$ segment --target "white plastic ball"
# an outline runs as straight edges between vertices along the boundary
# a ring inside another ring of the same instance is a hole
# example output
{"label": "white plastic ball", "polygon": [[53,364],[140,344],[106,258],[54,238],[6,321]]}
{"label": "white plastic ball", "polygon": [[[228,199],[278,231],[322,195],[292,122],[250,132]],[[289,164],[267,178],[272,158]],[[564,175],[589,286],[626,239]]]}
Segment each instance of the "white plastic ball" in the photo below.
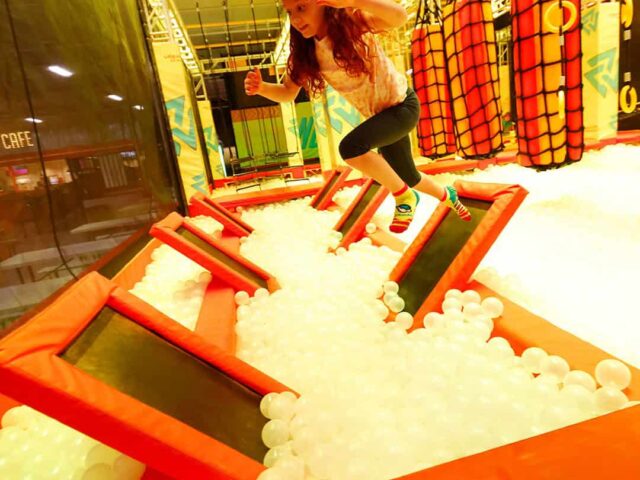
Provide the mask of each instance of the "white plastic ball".
{"label": "white plastic ball", "polygon": [[423,325],[425,328],[438,327],[444,327],[444,318],[442,314],[435,312],[431,312],[426,314],[423,320]]}
{"label": "white plastic ball", "polygon": [[451,289],[447,291],[445,295],[445,299],[454,298],[460,300],[462,295],[462,293],[460,290],[456,289]]}
{"label": "white plastic ball", "polygon": [[617,388],[609,387],[601,387],[595,391],[595,403],[599,411],[605,413],[614,411],[624,407],[628,402],[627,396]]}
{"label": "white plastic ball", "polygon": [[267,289],[263,288],[258,288],[255,292],[254,297],[258,299],[264,299],[268,297],[269,296],[269,292]]}
{"label": "white plastic ball", "polygon": [[285,443],[289,438],[289,430],[287,422],[283,420],[275,419],[266,423],[262,430],[262,434],[261,435],[263,442],[267,447],[272,448]]}
{"label": "white plastic ball", "polygon": [[552,378],[559,383],[563,381],[566,375],[569,373],[570,369],[568,362],[562,357],[555,355],[549,355],[540,362],[540,374]]}
{"label": "white plastic ball", "polygon": [[607,359],[599,362],[596,367],[595,372],[596,379],[601,386],[615,388],[619,390],[624,390],[631,384],[631,371],[625,364],[618,360],[614,359]]}
{"label": "white plastic ball", "polygon": [[272,400],[269,406],[268,413],[268,418],[273,419],[279,419],[287,421],[290,420],[294,413],[295,397],[293,399],[289,396],[280,394]]}
{"label": "white plastic ball", "polygon": [[445,299],[442,303],[442,310],[445,314],[448,310],[453,310],[462,311],[462,302],[457,298],[451,297],[449,298],[445,298]]}
{"label": "white plastic ball", "polygon": [[522,355],[521,355],[523,367],[530,373],[539,374],[540,372],[542,361],[548,357],[548,355],[546,351],[538,347],[530,347],[523,351]]}
{"label": "white plastic ball", "polygon": [[564,377],[563,382],[564,386],[577,385],[581,386],[590,392],[595,392],[597,386],[596,382],[592,376],[588,373],[580,370],[572,370]]}
{"label": "white plastic ball", "polygon": [[413,317],[410,313],[406,312],[402,312],[397,315],[395,319],[395,323],[400,326],[403,330],[408,330],[413,324]]}
{"label": "white plastic ball", "polygon": [[404,309],[405,305],[405,301],[401,298],[397,296],[391,300],[388,305],[390,311],[396,313],[400,312]]}
{"label": "white plastic ball", "polygon": [[481,297],[479,293],[474,290],[467,290],[463,292],[462,293],[460,299],[463,305],[465,305],[469,303],[476,303],[480,304],[481,302]]}
{"label": "white plastic ball", "polygon": [[367,224],[365,228],[367,234],[373,234],[377,230],[377,226],[373,223],[371,223],[371,222]]}
{"label": "white plastic ball", "polygon": [[263,416],[270,419],[269,414],[271,403],[280,395],[276,392],[272,392],[265,395],[261,400],[259,408]]}
{"label": "white plastic ball", "polygon": [[393,293],[398,294],[399,290],[399,286],[397,282],[393,281],[385,281],[383,285],[383,289],[385,293]]}
{"label": "white plastic ball", "polygon": [[237,305],[246,305],[248,304],[250,299],[250,295],[245,291],[239,291],[234,295],[234,299]]}
{"label": "white plastic ball", "polygon": [[484,313],[493,319],[500,317],[504,311],[504,305],[501,300],[495,297],[488,297],[481,301],[481,306]]}

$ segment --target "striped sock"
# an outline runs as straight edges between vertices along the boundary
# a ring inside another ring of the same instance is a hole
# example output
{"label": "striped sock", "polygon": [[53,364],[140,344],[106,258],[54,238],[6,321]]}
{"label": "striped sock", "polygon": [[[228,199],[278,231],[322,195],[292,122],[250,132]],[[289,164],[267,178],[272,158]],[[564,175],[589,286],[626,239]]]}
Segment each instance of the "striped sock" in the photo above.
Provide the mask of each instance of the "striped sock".
{"label": "striped sock", "polygon": [[444,190],[444,197],[440,199],[443,202],[450,208],[464,221],[471,221],[471,215],[468,209],[459,201],[458,196],[456,189],[452,186],[446,186]]}
{"label": "striped sock", "polygon": [[419,202],[419,195],[405,184],[401,189],[393,194],[395,198],[395,203],[396,203],[393,220],[390,226],[390,231],[394,233],[401,233],[406,231],[414,217],[417,205]]}

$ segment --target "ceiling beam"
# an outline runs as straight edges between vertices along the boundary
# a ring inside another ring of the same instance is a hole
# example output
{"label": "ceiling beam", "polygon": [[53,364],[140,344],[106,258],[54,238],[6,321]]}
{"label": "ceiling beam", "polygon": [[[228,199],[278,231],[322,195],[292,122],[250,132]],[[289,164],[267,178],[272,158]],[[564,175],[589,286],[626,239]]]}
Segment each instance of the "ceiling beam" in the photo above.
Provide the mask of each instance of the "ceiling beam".
{"label": "ceiling beam", "polygon": [[269,38],[271,39],[256,40],[246,41],[224,42],[213,43],[203,44],[197,44],[193,46],[197,50],[205,50],[209,48],[223,48],[228,46],[230,47],[247,45],[251,45],[269,43],[275,43],[278,39]]}
{"label": "ceiling beam", "polygon": [[[199,24],[187,24],[186,27],[187,30],[194,29],[207,28],[211,27],[211,28],[231,26],[240,26],[253,25],[253,20],[248,20],[246,21],[229,21],[228,24],[225,22],[210,22]],[[255,24],[266,24],[273,23],[275,26],[282,22],[279,18],[275,17],[274,18],[262,19],[256,19]]]}

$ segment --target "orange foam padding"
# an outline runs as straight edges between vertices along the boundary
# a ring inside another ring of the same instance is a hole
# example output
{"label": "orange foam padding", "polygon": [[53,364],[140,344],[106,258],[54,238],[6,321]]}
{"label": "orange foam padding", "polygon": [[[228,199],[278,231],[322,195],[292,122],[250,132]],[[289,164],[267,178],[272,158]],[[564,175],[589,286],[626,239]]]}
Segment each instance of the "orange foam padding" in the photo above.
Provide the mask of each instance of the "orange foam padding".
{"label": "orange foam padding", "polygon": [[[348,230],[344,233],[339,245],[339,247],[347,248],[352,243],[358,240],[363,234],[367,225],[389,193],[383,186],[379,186],[378,190],[372,197]],[[353,212],[364,199],[368,191],[374,186],[374,181],[368,178],[356,196],[341,217],[334,228],[335,230],[339,231],[352,214]]]}
{"label": "orange foam padding", "polygon": [[128,455],[173,478],[203,478],[254,479],[264,468],[261,464],[222,443],[104,383],[57,356],[65,350],[103,307],[108,306],[204,363],[215,367],[253,391],[263,395],[272,391],[283,392],[286,387],[240,360],[219,350],[200,337],[93,271],[81,279],[46,309],[21,328],[4,338],[0,343],[0,384],[6,394]]}
{"label": "orange foam padding", "polygon": [[617,143],[636,143],[640,142],[640,130],[630,130],[628,131],[618,131],[616,139]]}
{"label": "orange foam padding", "polygon": [[456,149],[450,100],[451,95],[446,70],[446,62],[442,29],[441,25],[423,25],[413,30],[411,46],[414,88],[422,106],[417,131],[421,155],[429,157],[439,157],[456,151]]}
{"label": "orange foam padding", "polygon": [[151,256],[154,250],[162,244],[159,240],[154,238],[129,261],[126,266],[112,278],[112,281],[125,290],[131,290],[145,275],[145,271],[148,264],[151,263]]}
{"label": "orange foam padding", "polygon": [[229,184],[251,180],[259,178],[264,178],[277,176],[281,177],[285,175],[291,175],[292,178],[297,179],[302,179],[306,177],[307,173],[314,173],[320,170],[321,167],[319,163],[293,166],[280,169],[248,173],[231,177],[223,178],[214,180],[214,188],[222,188]]}
{"label": "orange foam padding", "polygon": [[198,192],[191,197],[189,205],[189,215],[193,217],[200,215],[210,216],[219,222],[232,233],[240,237],[247,236],[253,232],[253,228],[245,222],[237,215],[225,208],[220,203],[209,197]]}
{"label": "orange foam padding", "polygon": [[[490,207],[467,241],[431,291],[426,297],[414,315],[414,329],[418,326],[427,313],[438,309],[447,291],[453,288],[462,288],[489,249],[529,192],[519,185],[510,185],[456,181],[454,184],[463,203],[465,198],[493,202]],[[429,241],[446,216],[451,213],[449,208],[441,203],[436,209],[421,231],[411,244],[392,271],[390,275],[391,280],[401,283],[404,275],[420,252],[425,248],[429,248]]]}
{"label": "orange foam padding", "polygon": [[309,185],[301,185],[290,187],[282,187],[256,192],[244,193],[218,197],[216,199],[220,205],[230,210],[240,207],[264,204],[284,201],[314,195],[321,187],[318,183]]}
{"label": "orange foam padding", "polygon": [[325,210],[332,202],[333,197],[338,190],[344,186],[346,181],[352,170],[349,166],[345,168],[333,170],[322,187],[311,200],[311,206],[318,210]]}
{"label": "orange foam padding", "polygon": [[433,175],[443,173],[462,171],[472,170],[479,167],[479,162],[476,160],[444,160],[416,166],[418,170],[424,173]]}
{"label": "orange foam padding", "polygon": [[230,267],[205,251],[179,235],[176,230],[183,228],[196,236],[227,257],[241,265],[266,282],[268,291],[276,291],[279,287],[277,280],[266,271],[230,249],[221,242],[208,235],[176,212],[172,212],[163,220],[153,225],[151,229],[150,234],[178,251],[211,272],[213,276],[218,277],[237,290],[245,290],[252,296],[261,285]]}
{"label": "orange foam padding", "polygon": [[502,142],[496,48],[495,35],[493,31],[493,20],[490,2],[485,0],[459,0],[444,6],[443,11],[443,26],[453,108],[453,116],[458,150],[464,157],[471,157],[491,155],[502,147]]}
{"label": "orange foam padding", "polygon": [[[401,477],[405,480],[456,480],[468,477],[469,472],[473,472],[473,480],[517,479],[521,480],[554,479],[602,479],[633,480],[640,478],[640,458],[635,447],[640,444],[640,406],[635,406],[584,422],[570,426]],[[596,364],[601,360],[614,357],[559,328],[506,299],[478,282],[473,282],[462,288],[476,290],[482,297],[495,296],[501,299],[505,307],[503,315],[495,321],[494,336],[501,336],[508,339],[518,356],[526,348],[536,346],[544,349],[551,354],[560,355],[568,361],[572,369],[582,370],[593,374]],[[630,400],[640,400],[640,370],[628,365],[632,372],[632,383],[625,392]]]}
{"label": "orange foam padding", "polygon": [[0,419],[1,419],[5,412],[11,409],[12,408],[20,405],[20,403],[8,397],[1,394],[0,395]]}
{"label": "orange foam padding", "polygon": [[[195,330],[200,335],[228,354],[235,355],[237,339],[235,331],[236,315],[235,291],[221,279],[214,277],[207,287],[204,296]],[[223,233],[220,242],[233,252],[239,252],[239,237],[228,236]]]}
{"label": "orange foam padding", "polygon": [[569,479],[592,480],[600,479],[637,480],[640,476],[640,457],[636,449],[640,442],[640,406],[634,406],[603,416],[500,447],[443,464],[398,478],[405,480],[457,480],[471,478],[475,480],[543,480]]}

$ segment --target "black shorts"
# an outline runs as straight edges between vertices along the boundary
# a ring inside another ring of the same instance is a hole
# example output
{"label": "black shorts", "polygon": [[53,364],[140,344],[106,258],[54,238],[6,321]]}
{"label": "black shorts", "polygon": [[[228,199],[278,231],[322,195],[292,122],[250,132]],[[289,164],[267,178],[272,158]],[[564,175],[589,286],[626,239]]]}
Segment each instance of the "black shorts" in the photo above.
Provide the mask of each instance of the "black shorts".
{"label": "black shorts", "polygon": [[413,90],[409,88],[405,100],[401,103],[385,110],[369,118],[344,137],[339,146],[341,156],[346,161],[364,154],[372,149],[376,148],[402,180],[411,187],[415,186],[420,180],[421,176],[415,165],[411,151],[409,134],[417,125],[420,115],[420,104],[417,96]]}

